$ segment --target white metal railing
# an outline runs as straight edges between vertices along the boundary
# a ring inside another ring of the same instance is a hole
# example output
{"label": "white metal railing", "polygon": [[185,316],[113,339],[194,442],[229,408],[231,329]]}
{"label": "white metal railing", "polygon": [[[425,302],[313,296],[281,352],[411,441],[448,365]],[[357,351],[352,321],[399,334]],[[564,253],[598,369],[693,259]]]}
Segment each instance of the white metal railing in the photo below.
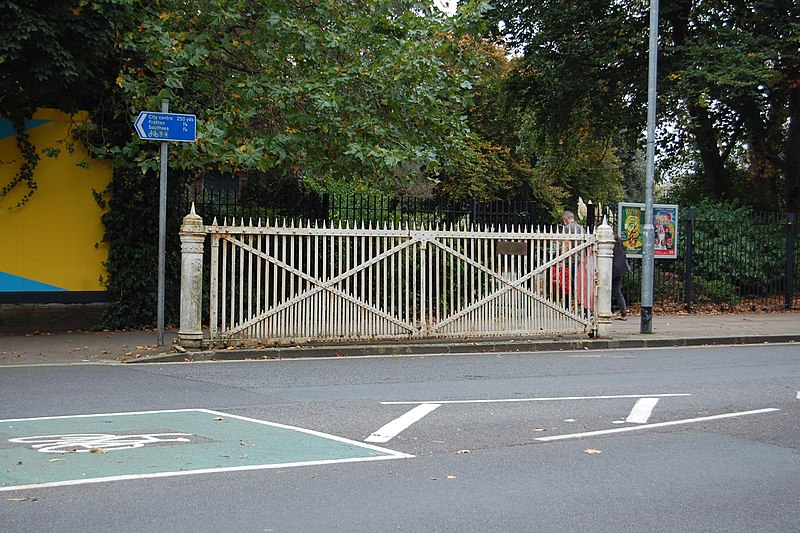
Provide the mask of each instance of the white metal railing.
{"label": "white metal railing", "polygon": [[595,253],[596,238],[591,234],[571,234],[555,228],[535,229],[508,228],[496,229],[419,228],[388,226],[261,224],[219,225],[215,223],[201,230],[211,236],[210,283],[210,341],[216,343],[250,340],[270,344],[292,343],[313,340],[356,340],[431,337],[469,337],[574,333],[592,332],[597,326],[594,310],[596,288]]}

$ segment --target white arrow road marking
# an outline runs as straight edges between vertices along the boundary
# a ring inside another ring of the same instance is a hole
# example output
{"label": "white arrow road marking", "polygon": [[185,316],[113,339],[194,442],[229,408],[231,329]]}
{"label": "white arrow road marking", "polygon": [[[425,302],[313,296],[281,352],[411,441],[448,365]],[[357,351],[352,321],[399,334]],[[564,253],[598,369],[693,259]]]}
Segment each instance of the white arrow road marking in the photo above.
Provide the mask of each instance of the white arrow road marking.
{"label": "white arrow road marking", "polygon": [[619,433],[654,428],[665,427],[675,425],[694,423],[735,417],[749,415],[762,414],[771,412],[780,411],[780,409],[774,408],[766,408],[757,410],[723,414],[696,418],[657,423],[603,430],[552,436],[536,438],[537,441],[552,441]]}
{"label": "white arrow road marking", "polygon": [[641,398],[636,403],[625,421],[628,423],[645,424],[651,415],[653,409],[658,402],[659,398]]}
{"label": "white arrow road marking", "polygon": [[387,442],[404,430],[440,406],[441,404],[425,403],[415,407],[400,417],[385,425],[365,439],[365,442],[370,442],[383,443]]}

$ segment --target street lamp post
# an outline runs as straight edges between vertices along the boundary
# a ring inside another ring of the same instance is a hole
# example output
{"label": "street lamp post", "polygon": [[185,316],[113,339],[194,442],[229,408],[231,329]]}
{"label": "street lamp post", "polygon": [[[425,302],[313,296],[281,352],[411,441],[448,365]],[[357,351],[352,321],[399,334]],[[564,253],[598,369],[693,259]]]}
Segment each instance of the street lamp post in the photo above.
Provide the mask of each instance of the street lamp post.
{"label": "street lamp post", "polygon": [[654,160],[655,156],[656,96],[658,38],[658,13],[659,5],[658,0],[650,0],[649,60],[648,75],[647,139],[646,160],[647,170],[645,192],[645,218],[643,232],[641,307],[640,333],[647,334],[652,333],[653,287],[654,271],[654,234],[653,215],[655,172]]}

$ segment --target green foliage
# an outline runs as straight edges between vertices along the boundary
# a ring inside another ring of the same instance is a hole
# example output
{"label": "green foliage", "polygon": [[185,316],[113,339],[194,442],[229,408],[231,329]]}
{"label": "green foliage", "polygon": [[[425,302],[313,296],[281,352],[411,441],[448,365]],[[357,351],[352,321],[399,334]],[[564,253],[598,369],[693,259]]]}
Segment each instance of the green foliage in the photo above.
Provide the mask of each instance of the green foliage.
{"label": "green foliage", "polygon": [[[682,272],[675,272],[673,269],[674,265],[672,261],[655,261],[655,268],[653,290],[654,301],[671,301],[679,297],[685,296],[685,284]],[[641,276],[637,281],[637,293],[641,288]]]}
{"label": "green foliage", "polygon": [[535,165],[535,159],[520,149],[520,131],[522,111],[513,93],[508,90],[509,77],[513,72],[514,61],[508,58],[506,49],[484,40],[462,40],[462,46],[476,50],[477,55],[486,59],[480,65],[474,85],[474,104],[470,109],[468,115],[470,127],[477,137],[471,146],[472,150],[464,154],[447,164],[439,176],[440,183],[437,192],[440,196],[457,200],[473,198],[483,201],[502,199],[536,199],[539,213],[549,222],[547,214],[559,212],[567,200],[568,192],[560,175],[544,171],[546,167]]}
{"label": "green foliage", "polygon": [[[661,130],[659,142],[661,167],[669,176],[690,176],[693,185],[713,198],[747,198],[763,208],[800,209],[800,52],[800,4],[791,0],[757,0],[745,3],[733,0],[689,0],[664,4],[661,9],[658,102],[659,122],[670,126]],[[551,137],[550,143],[536,142],[537,154],[555,141],[568,143],[572,133],[587,125],[595,139],[623,147],[622,155],[640,146],[646,111],[649,3],[644,1],[578,0],[574,2],[498,0],[489,18],[500,25],[498,32],[521,57],[510,87],[530,117],[530,132]]]}
{"label": "green foliage", "polygon": [[[786,219],[784,213],[763,213],[734,202],[718,202],[703,200],[694,206],[695,214],[692,261],[692,304],[698,307],[716,307],[735,308],[743,303],[758,300],[782,304],[785,287],[786,243]],[[685,297],[686,259],[687,238],[686,227],[687,215],[686,204],[681,204],[681,226],[678,241],[678,260],[656,260],[653,286],[655,302],[660,306],[682,305]],[[641,282],[641,260],[630,260],[635,270],[624,279],[623,289],[633,302],[639,298]],[[664,203],[676,203],[674,198],[666,198]],[[799,254],[795,250],[795,264]]]}
{"label": "green foliage", "polygon": [[576,206],[578,197],[589,199],[595,203],[612,204],[625,198],[624,177],[621,170],[622,164],[610,139],[599,138],[590,126],[573,123],[574,130],[551,131],[541,128],[535,123],[532,114],[528,114],[520,131],[521,143],[520,150],[535,160],[534,168],[535,172],[551,182],[559,185],[568,195],[567,205]]}
{"label": "green foliage", "polygon": [[49,0],[6,0],[0,4],[0,115],[10,118],[17,111],[27,116],[38,107],[54,107],[69,112],[85,106],[93,107],[103,88],[103,83],[113,71],[113,52],[119,30],[126,22],[132,11],[134,0],[79,0],[71,2],[53,2]]}
{"label": "green foliage", "polygon": [[[210,2],[200,11],[182,1],[161,0],[143,8],[140,26],[124,34],[125,61],[117,81],[131,109],[155,109],[163,96],[171,99],[171,109],[198,114],[198,142],[174,149],[175,164],[200,171],[211,169],[226,172],[279,170],[287,175],[300,173],[305,180],[320,181],[342,178],[392,188],[401,177],[400,167],[412,163],[429,172],[437,169],[444,160],[466,151],[469,134],[464,111],[469,100],[471,59],[461,54],[459,18],[450,19],[420,1],[365,0],[308,2],[257,1]],[[133,141],[125,155],[134,156],[138,143]],[[141,158],[138,163],[147,167],[150,158]]]}
{"label": "green foliage", "polygon": [[[16,140],[22,160],[18,173],[0,189],[0,200],[20,186],[26,187],[16,207],[23,205],[37,190],[35,175],[39,157],[24,130],[24,122],[38,107],[53,107],[68,112],[94,107],[104,87],[104,80],[113,78],[114,66],[113,53],[118,31],[128,19],[135,0],[83,0],[67,3],[45,0],[7,1],[0,2],[0,116],[11,120],[17,133]],[[58,148],[45,146],[45,155],[56,156]]]}
{"label": "green foliage", "polygon": [[[614,53],[616,43],[630,37],[617,34],[626,30],[618,25],[622,18],[612,13],[596,14],[584,3],[535,3],[511,1],[496,3],[490,17],[504,25],[502,35],[510,48],[520,54],[510,65],[509,71],[503,79],[504,101],[508,116],[513,116],[516,137],[513,143],[517,157],[531,169],[538,182],[560,190],[560,198],[550,210],[557,213],[567,206],[575,206],[579,197],[607,205],[629,197],[624,188],[623,163],[617,155],[616,145],[624,143],[623,134],[626,130],[623,114],[616,112],[612,102],[623,99],[619,83],[610,83],[604,76],[624,76],[625,68],[608,69],[601,63]],[[605,38],[610,50],[594,49],[589,53],[591,43],[587,38],[577,39],[576,26],[581,31],[596,32]]]}
{"label": "green foliage", "polygon": [[694,274],[705,283],[704,287],[710,295],[717,294],[721,298],[728,294],[728,287],[733,287],[736,294],[764,296],[771,287],[780,286],[784,273],[783,265],[786,261],[785,228],[781,222],[761,221],[752,209],[732,203],[717,203],[706,201],[696,205],[696,215],[694,245]]}
{"label": "green foliage", "polygon": [[797,187],[800,176],[800,160],[796,155],[800,130],[800,107],[797,103],[800,75],[800,50],[796,45],[800,37],[800,5],[791,1],[758,0],[745,4],[733,1],[696,0],[690,3],[672,5],[665,9],[664,85],[661,90],[669,118],[682,125],[687,135],[672,137],[674,147],[690,144],[703,168],[700,173],[702,187],[713,197],[741,198],[754,203],[753,197],[758,196],[758,207],[798,209]]}
{"label": "green foliage", "polygon": [[31,197],[38,187],[34,177],[35,170],[38,164],[39,156],[36,152],[35,147],[31,142],[29,134],[24,129],[24,123],[18,115],[14,122],[14,127],[17,131],[16,140],[17,147],[22,158],[19,170],[13,178],[0,189],[0,202],[4,199],[21,184],[26,187],[26,191],[17,202],[15,207],[19,207],[25,204]]}
{"label": "green foliage", "polygon": [[[105,265],[109,276],[103,280],[113,305],[103,320],[103,326],[109,328],[134,328],[155,325],[157,306],[159,198],[159,175],[154,172],[143,172],[136,166],[116,163],[112,183],[102,196],[107,199],[110,210],[102,217],[105,228],[104,241],[109,242],[109,255]],[[174,209],[168,209],[165,284],[165,322],[172,323],[178,320],[180,248],[178,233],[183,214]],[[169,176],[167,206],[177,206],[185,187],[186,176],[174,171]]]}
{"label": "green foliage", "polygon": [[722,280],[711,280],[701,277],[697,277],[693,279],[693,302],[700,306],[710,303],[734,308],[739,305],[740,301],[739,290],[735,285]]}

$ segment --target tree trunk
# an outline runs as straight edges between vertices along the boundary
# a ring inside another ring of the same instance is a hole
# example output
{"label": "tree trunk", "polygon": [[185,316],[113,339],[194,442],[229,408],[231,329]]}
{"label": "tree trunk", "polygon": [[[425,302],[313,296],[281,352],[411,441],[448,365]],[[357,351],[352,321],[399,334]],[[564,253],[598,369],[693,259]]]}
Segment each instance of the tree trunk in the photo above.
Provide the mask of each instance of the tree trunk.
{"label": "tree trunk", "polygon": [[[687,95],[687,106],[690,118],[689,131],[693,136],[700,154],[705,179],[709,193],[714,199],[720,199],[731,191],[731,176],[724,164],[726,159],[721,152],[717,143],[717,133],[714,127],[713,121],[703,107],[697,104],[700,94]],[[690,18],[692,7],[692,0],[675,0],[665,4],[662,14],[671,27],[671,38],[678,49],[684,47],[690,39]]]}
{"label": "tree trunk", "polygon": [[790,89],[789,98],[789,128],[787,136],[787,145],[785,159],[786,199],[787,209],[796,213],[800,213],[800,87],[796,86]]}
{"label": "tree trunk", "polygon": [[715,199],[721,199],[729,193],[731,188],[731,176],[725,165],[725,160],[720,152],[717,141],[716,132],[712,121],[705,109],[691,101],[687,106],[692,122],[690,130],[695,139],[701,158],[705,180],[710,194]]}

